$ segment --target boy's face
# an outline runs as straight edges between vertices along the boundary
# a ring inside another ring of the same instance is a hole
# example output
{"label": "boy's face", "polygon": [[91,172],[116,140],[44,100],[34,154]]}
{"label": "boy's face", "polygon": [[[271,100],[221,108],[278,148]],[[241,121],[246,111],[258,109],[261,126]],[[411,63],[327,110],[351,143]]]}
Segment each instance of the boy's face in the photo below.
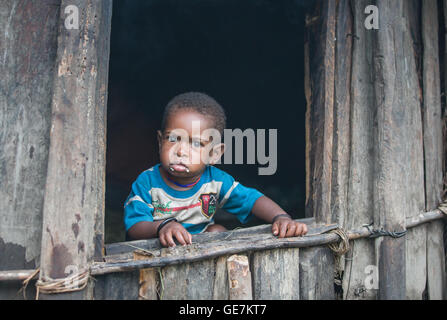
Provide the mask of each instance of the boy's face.
{"label": "boy's face", "polygon": [[213,127],[214,123],[212,119],[192,110],[177,110],[166,119],[165,132],[158,131],[158,137],[160,153],[160,161],[164,170],[174,177],[194,177],[200,175],[208,164],[215,164],[220,158],[224,150],[224,146],[219,139],[218,143],[213,143],[214,138],[210,137],[210,133],[217,132]]}

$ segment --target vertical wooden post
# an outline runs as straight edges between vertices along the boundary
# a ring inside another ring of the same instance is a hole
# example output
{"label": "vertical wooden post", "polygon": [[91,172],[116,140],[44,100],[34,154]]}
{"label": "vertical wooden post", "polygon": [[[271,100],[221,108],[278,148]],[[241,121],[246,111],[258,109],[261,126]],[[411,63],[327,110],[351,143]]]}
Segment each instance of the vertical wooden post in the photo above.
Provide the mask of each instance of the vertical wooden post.
{"label": "vertical wooden post", "polygon": [[[423,53],[423,92],[424,96],[423,115],[424,132],[423,136],[424,142],[425,180],[426,211],[435,210],[441,201],[443,185],[443,141],[442,122],[441,99],[441,83],[439,66],[438,9],[436,0],[427,0],[422,2],[422,37],[424,50]],[[445,299],[446,281],[443,236],[443,221],[436,221],[431,223],[427,227],[427,281],[428,297],[431,299]]]}
{"label": "vertical wooden post", "polygon": [[[95,244],[102,235],[105,182],[105,143],[107,83],[112,0],[108,0],[62,0],[60,13],[58,45],[52,104],[52,116],[48,168],[44,201],[40,280],[44,282],[53,279],[65,278],[70,273],[87,269],[95,254]],[[65,10],[68,5],[74,5],[79,13],[79,29],[67,29],[65,25],[66,14]],[[91,298],[92,290],[83,290],[74,293],[55,295],[55,298],[73,299],[81,299]]]}
{"label": "vertical wooden post", "polygon": [[[0,128],[0,270],[35,269],[39,264],[41,240],[42,212],[48,157],[51,114],[51,98],[55,58],[57,49],[57,29],[60,0],[26,1],[11,0],[0,2]],[[20,284],[14,283],[1,283],[0,288],[0,300],[21,298],[17,294]],[[34,286],[30,284],[28,287],[31,291]],[[34,297],[29,291],[27,297]]]}
{"label": "vertical wooden post", "polygon": [[[420,63],[420,1],[403,1],[403,15],[404,19],[403,26],[403,55],[404,64],[400,72],[403,81],[402,102],[405,110],[403,114],[405,130],[406,161],[401,165],[406,167],[406,177],[405,182],[407,205],[406,218],[415,217],[425,210],[424,179],[424,157],[421,106],[422,98],[422,91],[419,73]],[[406,299],[423,299],[426,283],[426,225],[421,225],[416,228],[412,228],[407,231],[406,237]]]}
{"label": "vertical wooden post", "polygon": [[[373,43],[375,31],[366,29],[364,25],[364,10],[371,2],[367,0],[351,1],[353,16],[353,30],[351,36],[353,43],[351,85],[350,134],[350,141],[351,145],[349,167],[347,205],[347,214],[344,220],[343,227],[349,230],[365,224],[371,224],[374,220],[373,193],[374,169],[373,153],[374,147],[374,116],[375,112],[374,87]],[[367,289],[364,284],[365,276],[365,269],[369,266],[376,265],[374,241],[369,239],[359,239],[352,243],[351,249],[346,255],[346,261],[343,281],[344,299],[376,299],[377,293],[375,289]]]}
{"label": "vertical wooden post", "polygon": [[249,266],[248,257],[244,255],[234,255],[229,257],[227,261],[228,278],[229,284],[229,300],[253,300],[251,274]]}
{"label": "vertical wooden post", "polygon": [[161,273],[161,279],[160,279],[163,289],[162,295],[160,297],[161,300],[209,300],[213,298],[213,291],[215,267],[214,259],[208,259],[190,263],[186,263],[163,267]]}
{"label": "vertical wooden post", "polygon": [[299,251],[299,280],[300,300],[332,300],[335,298],[334,289],[334,253],[327,247],[311,247],[309,248],[301,248]]}
{"label": "vertical wooden post", "polygon": [[229,300],[229,287],[227,267],[227,262],[228,256],[221,256],[215,259],[215,274],[213,290],[213,300]]}
{"label": "vertical wooden post", "polygon": [[353,20],[351,8],[349,0],[340,0],[337,7],[336,24],[336,39],[335,78],[334,121],[333,162],[331,206],[331,222],[336,223],[343,227],[347,211],[349,166],[350,158],[350,133],[351,95],[351,83],[353,28]]}
{"label": "vertical wooden post", "polygon": [[299,300],[300,287],[299,283],[299,255],[300,249],[295,248],[289,249],[280,249],[254,252],[252,256],[253,293],[255,300]]}
{"label": "vertical wooden post", "polygon": [[319,1],[317,7],[317,22],[312,24],[309,29],[309,62],[312,73],[309,79],[313,90],[309,99],[313,104],[307,107],[310,113],[307,127],[313,136],[307,158],[310,173],[307,177],[308,181],[308,191],[306,215],[315,217],[317,222],[331,223],[331,207],[332,158],[334,114],[335,60],[335,47],[336,35],[335,31],[336,11],[336,1]]}
{"label": "vertical wooden post", "polygon": [[[158,270],[155,268],[148,268],[139,270],[139,285],[138,292],[139,290],[138,300],[158,300],[157,288],[159,284],[159,279]],[[148,259],[148,255],[141,253],[137,251],[133,251],[134,260],[144,260]]]}
{"label": "vertical wooden post", "polygon": [[442,177],[443,159],[442,121],[440,75],[439,64],[438,11],[436,0],[427,0],[422,2],[422,25],[423,55],[423,82],[424,104],[423,110],[424,134],[425,168],[425,189],[427,206],[426,210],[430,211],[436,208],[441,202],[443,183]]}
{"label": "vertical wooden post", "polygon": [[[380,29],[375,34],[376,38],[374,63],[375,69],[375,96],[377,108],[377,133],[374,186],[375,223],[380,222],[380,226],[389,231],[397,232],[406,231],[405,216],[408,209],[407,186],[408,155],[406,154],[410,127],[407,122],[406,113],[406,106],[404,102],[406,79],[407,74],[405,50],[403,40],[404,25],[403,18],[403,0],[390,1],[386,0],[378,0],[377,4],[380,14]],[[405,238],[398,238],[384,237],[377,240],[379,255],[379,299],[405,299],[406,289],[406,270],[405,265],[406,259]]]}

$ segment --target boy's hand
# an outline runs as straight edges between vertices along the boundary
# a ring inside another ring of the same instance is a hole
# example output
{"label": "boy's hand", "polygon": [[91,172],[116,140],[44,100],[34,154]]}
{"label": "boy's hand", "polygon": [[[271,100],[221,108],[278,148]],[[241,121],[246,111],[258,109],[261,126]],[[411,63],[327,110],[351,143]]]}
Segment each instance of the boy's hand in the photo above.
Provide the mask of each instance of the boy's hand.
{"label": "boy's hand", "polygon": [[288,217],[284,216],[285,217],[278,217],[272,225],[272,233],[280,238],[288,237],[292,237],[303,236],[308,232],[307,225],[302,223],[297,222]]}
{"label": "boy's hand", "polygon": [[176,245],[174,241],[174,237],[182,245],[187,245],[192,243],[192,236],[180,223],[176,222],[170,222],[161,229],[159,233],[159,239],[163,247],[175,247]]}

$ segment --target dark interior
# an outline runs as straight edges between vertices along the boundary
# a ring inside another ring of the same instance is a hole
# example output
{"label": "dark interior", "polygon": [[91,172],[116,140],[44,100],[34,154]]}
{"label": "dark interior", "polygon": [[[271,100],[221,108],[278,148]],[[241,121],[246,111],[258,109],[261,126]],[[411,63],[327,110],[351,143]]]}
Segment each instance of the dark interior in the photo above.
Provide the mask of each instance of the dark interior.
{"label": "dark interior", "polygon": [[[190,91],[204,92],[215,98],[225,109],[228,117],[227,129],[278,129],[278,167],[275,175],[269,176],[258,176],[258,165],[218,165],[246,186],[254,187],[273,199],[295,218],[304,218],[305,184],[305,124],[304,61],[305,13],[312,4],[311,0],[292,0],[278,1],[256,0],[247,1],[225,0],[193,0],[185,1],[163,0],[114,1],[112,25],[107,130],[106,205],[106,243],[124,241],[123,205],[133,182],[141,172],[158,163],[158,147],[156,141],[156,131],[160,127],[162,112],[167,102],[177,94]],[[230,229],[242,226],[234,217],[224,212],[218,212],[215,220]],[[248,226],[264,223],[254,218]]]}

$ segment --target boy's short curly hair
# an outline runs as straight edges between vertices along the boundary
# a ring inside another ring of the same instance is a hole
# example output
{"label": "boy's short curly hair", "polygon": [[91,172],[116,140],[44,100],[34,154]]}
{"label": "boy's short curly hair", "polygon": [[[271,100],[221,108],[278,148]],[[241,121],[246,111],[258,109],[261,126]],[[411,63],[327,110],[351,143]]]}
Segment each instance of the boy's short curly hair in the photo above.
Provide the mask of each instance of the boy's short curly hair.
{"label": "boy's short curly hair", "polygon": [[205,93],[195,92],[188,92],[176,96],[172,99],[169,102],[165,108],[162,120],[161,128],[164,132],[168,117],[175,112],[179,110],[190,110],[195,111],[203,115],[213,118],[214,122],[214,128],[218,130],[223,135],[226,124],[226,116],[223,107],[214,99]]}

